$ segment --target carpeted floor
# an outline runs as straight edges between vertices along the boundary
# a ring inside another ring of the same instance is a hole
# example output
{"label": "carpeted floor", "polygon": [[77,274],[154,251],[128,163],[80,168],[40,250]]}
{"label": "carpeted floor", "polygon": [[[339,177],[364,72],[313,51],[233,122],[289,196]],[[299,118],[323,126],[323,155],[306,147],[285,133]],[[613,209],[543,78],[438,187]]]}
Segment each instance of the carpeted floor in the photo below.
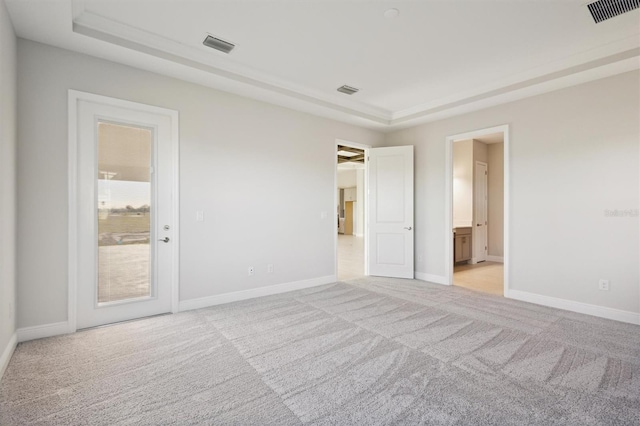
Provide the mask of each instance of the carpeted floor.
{"label": "carpeted floor", "polygon": [[173,315],[163,316],[19,344],[0,385],[0,424],[85,425],[157,424],[274,425],[376,425],[380,424],[479,425],[640,425],[640,327],[537,306],[454,287],[445,287],[417,281],[367,278]]}

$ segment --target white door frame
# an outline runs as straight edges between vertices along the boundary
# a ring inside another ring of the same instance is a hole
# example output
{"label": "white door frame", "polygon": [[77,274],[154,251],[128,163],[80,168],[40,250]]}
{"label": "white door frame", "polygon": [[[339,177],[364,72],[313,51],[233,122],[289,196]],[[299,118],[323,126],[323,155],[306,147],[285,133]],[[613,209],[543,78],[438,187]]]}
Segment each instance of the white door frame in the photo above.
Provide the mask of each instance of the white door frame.
{"label": "white door frame", "polygon": [[[356,202],[364,202],[363,208],[364,212],[364,222],[363,226],[364,232],[363,238],[366,242],[366,237],[368,226],[368,198],[367,194],[368,190],[368,150],[372,146],[340,139],[335,139],[334,164],[334,175],[333,196],[334,200],[332,214],[332,221],[335,225],[332,227],[334,242],[334,257],[335,261],[334,276],[338,281],[338,235],[334,216],[336,207],[339,202],[337,191],[338,184],[337,181],[338,168],[337,155],[337,146],[341,145],[364,150],[365,159],[364,166],[364,189],[363,193],[365,200],[359,200]],[[364,248],[364,275],[369,276],[368,260],[369,252],[365,241]]]}
{"label": "white door frame", "polygon": [[453,285],[453,238],[452,234],[453,224],[453,141],[478,138],[489,134],[502,132],[504,136],[504,221],[504,235],[503,239],[504,255],[504,297],[509,297],[510,237],[510,178],[509,163],[510,129],[509,124],[476,130],[465,133],[447,136],[445,142],[446,146],[445,181],[445,271],[447,271],[447,285]]}
{"label": "white door frame", "polygon": [[109,97],[69,89],[68,96],[68,332],[72,333],[77,331],[77,291],[79,267],[78,262],[78,219],[77,215],[78,205],[77,179],[78,173],[78,101],[88,101],[111,106],[135,110],[166,116],[171,119],[171,126],[172,172],[174,176],[172,191],[172,221],[171,225],[173,242],[171,259],[172,265],[171,288],[171,312],[178,313],[179,301],[179,156],[179,115],[177,111]]}

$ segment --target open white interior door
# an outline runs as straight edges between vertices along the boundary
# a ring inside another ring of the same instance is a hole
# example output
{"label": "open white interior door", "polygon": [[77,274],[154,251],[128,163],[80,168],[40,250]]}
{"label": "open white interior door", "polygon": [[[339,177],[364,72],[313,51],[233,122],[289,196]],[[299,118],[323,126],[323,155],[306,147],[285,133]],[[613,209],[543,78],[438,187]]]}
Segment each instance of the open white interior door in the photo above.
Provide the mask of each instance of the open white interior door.
{"label": "open white interior door", "polygon": [[369,275],[380,276],[414,279],[414,248],[413,211],[414,207],[413,180],[413,146],[370,148],[368,165],[369,175],[369,224],[367,241],[369,257]]}

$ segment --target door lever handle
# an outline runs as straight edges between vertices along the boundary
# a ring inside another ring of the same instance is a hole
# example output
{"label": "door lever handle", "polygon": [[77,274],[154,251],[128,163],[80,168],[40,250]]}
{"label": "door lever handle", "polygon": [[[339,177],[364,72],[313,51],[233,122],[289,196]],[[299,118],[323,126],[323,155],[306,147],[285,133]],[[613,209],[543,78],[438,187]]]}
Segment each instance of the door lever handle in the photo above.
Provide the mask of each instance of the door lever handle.
{"label": "door lever handle", "polygon": [[404,229],[408,230],[412,230],[412,227],[405,227]]}
{"label": "door lever handle", "polygon": [[165,237],[164,239],[160,239],[157,241],[161,241],[167,243],[170,241],[169,237]]}

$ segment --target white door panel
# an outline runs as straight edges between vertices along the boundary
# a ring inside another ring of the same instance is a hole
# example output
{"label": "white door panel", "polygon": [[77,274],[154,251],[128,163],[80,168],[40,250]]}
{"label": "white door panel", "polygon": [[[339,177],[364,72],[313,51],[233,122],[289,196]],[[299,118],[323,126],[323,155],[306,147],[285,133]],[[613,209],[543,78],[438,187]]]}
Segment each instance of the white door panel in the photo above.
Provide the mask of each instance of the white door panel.
{"label": "white door panel", "polygon": [[488,234],[487,231],[487,209],[488,205],[487,201],[488,183],[488,167],[486,163],[480,162],[476,162],[476,167],[474,183],[474,210],[475,223],[474,230],[475,230],[473,239],[475,248],[474,253],[474,257],[476,262],[486,261],[487,257]]}
{"label": "white door panel", "polygon": [[373,148],[369,150],[368,170],[369,174],[369,223],[368,236],[369,258],[369,275],[405,278],[414,278],[414,265],[413,246],[414,242],[413,229],[413,146],[403,146],[400,147]]}
{"label": "white door panel", "polygon": [[77,329],[170,312],[172,308],[173,250],[174,212],[172,189],[177,178],[173,170],[172,123],[170,116],[120,107],[81,99],[78,103],[77,209],[78,233]]}

